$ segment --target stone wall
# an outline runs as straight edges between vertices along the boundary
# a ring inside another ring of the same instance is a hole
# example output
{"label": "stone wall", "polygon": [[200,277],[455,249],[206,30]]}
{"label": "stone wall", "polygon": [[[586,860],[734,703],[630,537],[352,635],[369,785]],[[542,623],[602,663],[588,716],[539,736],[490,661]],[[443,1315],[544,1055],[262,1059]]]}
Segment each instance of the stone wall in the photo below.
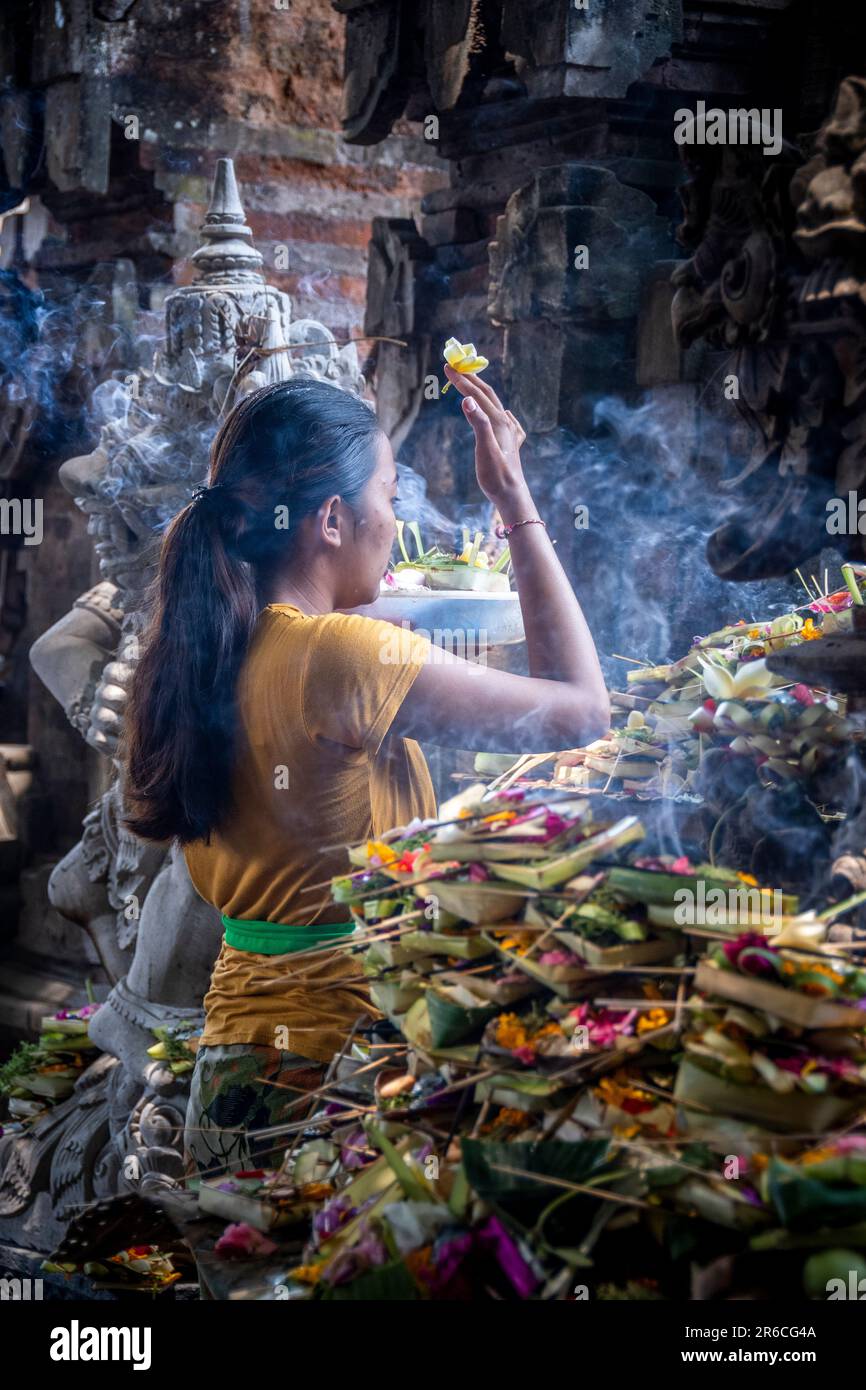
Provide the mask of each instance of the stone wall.
{"label": "stone wall", "polygon": [[[529,429],[525,461],[561,555],[590,610],[611,681],[623,676],[617,652],[661,660],[719,621],[775,611],[797,593],[784,582],[739,586],[717,580],[704,560],[705,541],[731,504],[730,482],[743,470],[754,441],[753,421],[724,393],[726,344],[709,335],[687,348],[673,336],[671,273],[693,249],[688,228],[701,214],[680,201],[692,176],[674,139],[676,111],[696,104],[780,110],[784,143],[778,159],[734,173],[711,217],[710,239],[726,237],[726,216],[746,227],[765,173],[778,181],[807,159],[842,79],[866,61],[866,28],[861,14],[787,0],[640,0],[538,0],[456,0],[452,6],[391,0],[333,0],[348,25],[347,138],[367,144],[383,138],[405,112],[422,122],[449,169],[448,183],[424,196],[414,220],[377,220],[374,229],[366,332],[390,332],[409,341],[409,349],[380,346],[376,387],[405,459],[426,476],[433,501],[446,513],[479,505],[470,452],[453,399],[431,389],[445,337],[472,340],[492,362],[488,375]],[[589,506],[589,529],[576,529],[574,507]]]}

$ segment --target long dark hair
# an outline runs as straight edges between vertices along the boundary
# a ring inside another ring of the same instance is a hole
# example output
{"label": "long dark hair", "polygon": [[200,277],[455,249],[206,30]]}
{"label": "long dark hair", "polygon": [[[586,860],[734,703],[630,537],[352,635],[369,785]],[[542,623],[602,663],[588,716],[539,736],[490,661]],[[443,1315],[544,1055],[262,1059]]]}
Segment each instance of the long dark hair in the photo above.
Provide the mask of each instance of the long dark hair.
{"label": "long dark hair", "polygon": [[212,444],[208,490],[181,510],[171,521],[162,542],[149,622],[124,719],[123,757],[125,826],[144,839],[162,841],[177,838],[181,844],[209,836],[232,808],[231,777],[237,730],[236,685],[258,615],[263,582],[282,569],[291,556],[299,522],[316,512],[328,495],[339,494],[349,507],[357,500],[373,472],[380,428],[372,410],[360,399],[321,381],[293,378],[250,395],[228,416]]}

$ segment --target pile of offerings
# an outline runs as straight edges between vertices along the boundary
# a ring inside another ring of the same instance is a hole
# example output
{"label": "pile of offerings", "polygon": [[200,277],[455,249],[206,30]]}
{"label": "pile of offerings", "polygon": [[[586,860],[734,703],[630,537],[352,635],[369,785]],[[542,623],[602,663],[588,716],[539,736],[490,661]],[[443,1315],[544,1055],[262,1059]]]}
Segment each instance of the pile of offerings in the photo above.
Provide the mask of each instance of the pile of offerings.
{"label": "pile of offerings", "polygon": [[[397,519],[397,540],[402,557],[385,576],[381,586],[384,592],[423,589],[436,590],[472,590],[485,593],[508,593],[510,588],[507,570],[510,565],[510,552],[508,546],[501,547],[494,559],[489,551],[498,542],[486,541],[483,532],[477,531],[471,539],[467,528],[463,528],[463,546],[457,553],[438,546],[424,547],[417,522],[406,523]],[[416,550],[415,558],[411,558],[405,542],[406,530],[412,535]]]}
{"label": "pile of offerings", "polygon": [[90,1003],[77,1009],[61,1009],[42,1018],[38,1043],[20,1043],[7,1062],[0,1066],[0,1095],[5,1097],[9,1119],[0,1123],[0,1135],[23,1132],[32,1121],[53,1105],[71,1095],[77,1080],[93,1059],[96,1046],[89,1037],[89,1022],[100,1004]]}
{"label": "pile of offerings", "polygon": [[521,1300],[831,1297],[830,1280],[847,1279],[866,1243],[866,1135],[853,1132],[866,1107],[866,976],[853,945],[829,945],[828,928],[857,901],[805,913],[796,898],[729,868],[642,853],[643,828],[635,816],[600,820],[586,799],[564,789],[474,787],[445,803],[437,820],[407,826],[350,850],[353,872],[333,880],[333,897],[351,908],[357,930],[336,948],[356,960],[385,1019],[357,1034],[334,1062],[313,1116],[286,1125],[284,1159],[277,1167],[208,1177],[199,1187],[201,1209],[230,1221],[223,1250],[270,1258],[254,1297],[327,1300],[500,1299]]}
{"label": "pile of offerings", "polygon": [[678,797],[696,794],[701,761],[709,748],[720,748],[732,756],[751,759],[764,785],[781,785],[787,780],[809,778],[830,764],[843,745],[864,739],[863,722],[848,713],[845,697],[773,674],[766,660],[769,656],[852,629],[852,607],[864,601],[859,580],[844,566],[848,587],[833,593],[817,593],[804,608],[763,623],[738,622],[695,640],[688,654],[661,667],[637,663],[627,673],[628,690],[611,692],[615,726],[602,740],[558,755],[554,780],[570,786],[643,797]]}
{"label": "pile of offerings", "polygon": [[76,1261],[50,1259],[43,1261],[40,1267],[44,1273],[68,1276],[82,1274],[91,1279],[95,1290],[129,1291],[154,1295],[163,1292],[182,1278],[182,1272],[174,1267],[175,1255],[155,1245],[142,1244],[129,1247],[103,1259]]}
{"label": "pile of offerings", "polygon": [[164,1063],[173,1076],[185,1075],[193,1070],[203,1026],[200,1022],[188,1021],[171,1026],[165,1025],[154,1026],[151,1030],[157,1042],[146,1050],[149,1056],[158,1062]]}

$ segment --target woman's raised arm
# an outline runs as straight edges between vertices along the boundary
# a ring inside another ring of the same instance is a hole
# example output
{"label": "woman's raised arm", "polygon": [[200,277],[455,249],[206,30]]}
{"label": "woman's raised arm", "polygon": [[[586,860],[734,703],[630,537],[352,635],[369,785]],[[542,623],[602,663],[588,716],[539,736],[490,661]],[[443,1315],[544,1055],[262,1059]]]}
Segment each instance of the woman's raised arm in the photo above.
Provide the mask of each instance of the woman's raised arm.
{"label": "woman's raised arm", "polygon": [[[392,726],[396,732],[442,744],[482,750],[543,751],[584,744],[602,735],[609,727],[609,701],[592,635],[543,525],[518,525],[509,537],[514,575],[524,623],[530,674],[526,677],[488,668],[436,650],[411,687]],[[522,470],[519,451],[524,432],[487,383],[445,367],[447,376],[463,396],[463,411],[475,434],[475,459],[478,483],[507,526],[539,517]]]}

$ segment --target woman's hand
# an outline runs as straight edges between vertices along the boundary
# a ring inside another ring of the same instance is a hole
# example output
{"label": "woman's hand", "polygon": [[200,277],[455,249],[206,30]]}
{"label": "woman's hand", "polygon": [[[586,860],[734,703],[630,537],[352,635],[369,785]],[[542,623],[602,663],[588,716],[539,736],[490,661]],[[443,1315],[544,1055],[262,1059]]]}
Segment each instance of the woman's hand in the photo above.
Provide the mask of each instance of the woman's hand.
{"label": "woman's hand", "polygon": [[446,364],[445,373],[449,380],[463,396],[462,409],[475,434],[475,460],[477,477],[480,488],[499,511],[505,524],[523,517],[504,515],[515,507],[534,508],[523,473],[520,457],[520,448],[526,437],[525,432],[512,413],[504,408],[493,389],[476,375],[458,372]]}

